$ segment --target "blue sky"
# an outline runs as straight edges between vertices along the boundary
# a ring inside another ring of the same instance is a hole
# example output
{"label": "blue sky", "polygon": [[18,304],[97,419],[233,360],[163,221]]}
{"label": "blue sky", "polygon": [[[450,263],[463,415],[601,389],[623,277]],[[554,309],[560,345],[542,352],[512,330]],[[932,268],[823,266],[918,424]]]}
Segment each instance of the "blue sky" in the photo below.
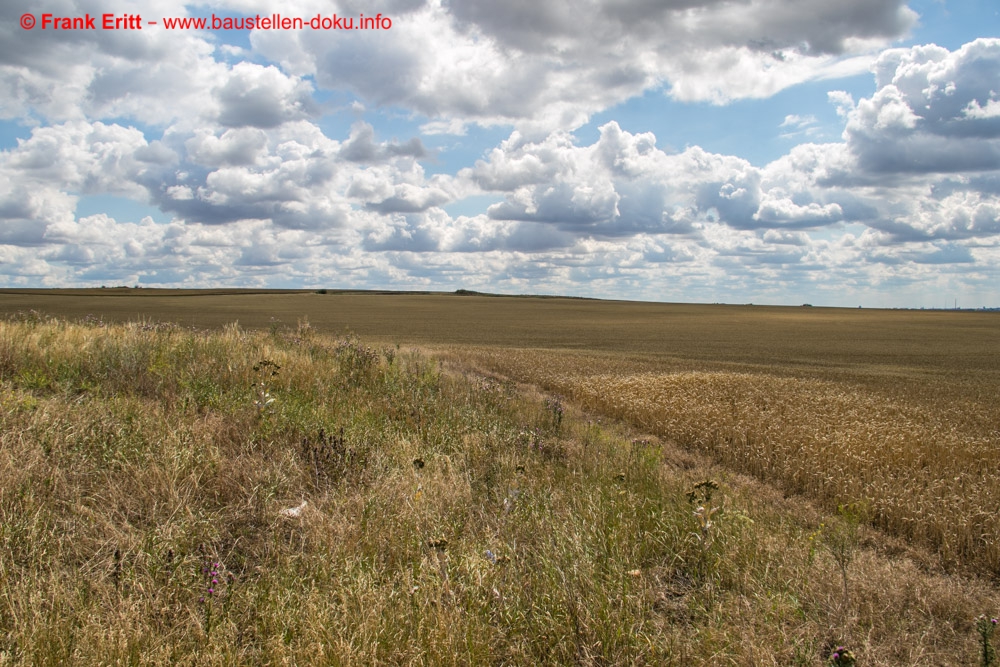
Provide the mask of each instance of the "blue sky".
{"label": "blue sky", "polygon": [[[1000,13],[995,2],[869,0],[611,1],[518,4],[468,0],[299,1],[221,0],[216,2],[47,0],[0,11],[0,286],[90,285],[336,287],[547,293],[648,300],[927,307],[1000,305]],[[391,16],[392,28],[378,32],[165,30],[163,17],[373,15]],[[161,24],[134,31],[57,32],[22,28],[21,17],[47,12],[68,16],[140,14]]]}

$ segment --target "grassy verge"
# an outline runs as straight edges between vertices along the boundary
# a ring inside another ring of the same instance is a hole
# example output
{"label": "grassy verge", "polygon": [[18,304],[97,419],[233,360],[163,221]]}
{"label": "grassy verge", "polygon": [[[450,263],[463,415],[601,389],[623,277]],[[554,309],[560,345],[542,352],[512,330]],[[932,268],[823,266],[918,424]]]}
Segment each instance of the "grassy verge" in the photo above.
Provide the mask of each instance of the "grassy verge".
{"label": "grassy verge", "polygon": [[865,528],[851,512],[826,517],[751,480],[720,470],[661,441],[579,413],[574,407],[491,377],[448,369],[418,352],[317,335],[304,321],[295,329],[251,333],[234,326],[209,334],[151,322],[113,326],[34,317],[0,324],[0,663],[234,664],[288,662],[299,664],[823,664],[836,645],[848,644],[863,664],[977,664],[976,615],[997,613],[1000,597],[988,583],[937,573],[927,558]]}
{"label": "grassy verge", "polygon": [[843,505],[854,505],[871,524],[933,550],[947,568],[1000,576],[1000,490],[995,463],[1000,427],[989,393],[990,380],[968,373],[965,392],[950,391],[951,385],[912,382],[909,377],[891,382],[850,382],[833,376],[805,378],[783,376],[761,370],[753,372],[647,369],[618,364],[616,373],[609,358],[591,353],[558,353],[540,350],[500,350],[465,348],[453,353],[466,362],[565,394],[588,409],[627,421],[689,449],[703,453],[731,469],[747,473],[781,488],[787,494],[803,494],[824,504],[831,511]]}

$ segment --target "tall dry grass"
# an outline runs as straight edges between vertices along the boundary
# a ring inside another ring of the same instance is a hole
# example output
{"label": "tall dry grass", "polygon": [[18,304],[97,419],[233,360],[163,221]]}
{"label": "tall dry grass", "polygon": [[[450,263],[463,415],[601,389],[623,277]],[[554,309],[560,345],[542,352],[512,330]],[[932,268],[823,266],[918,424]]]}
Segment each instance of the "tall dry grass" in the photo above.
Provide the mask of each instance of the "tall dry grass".
{"label": "tall dry grass", "polygon": [[[306,324],[267,333],[239,329],[203,333],[150,322],[111,326],[29,317],[0,323],[0,664],[31,664],[823,664],[832,646],[846,642],[868,665],[973,664],[977,652],[974,617],[1000,609],[1000,594],[982,581],[942,575],[872,531],[840,530],[844,522],[661,443],[590,420],[556,399],[518,392],[512,384],[466,370],[467,377],[415,352],[319,335]],[[851,560],[843,580],[832,550],[816,547],[827,535],[848,535]],[[685,494],[709,477],[720,486],[700,514]]]}

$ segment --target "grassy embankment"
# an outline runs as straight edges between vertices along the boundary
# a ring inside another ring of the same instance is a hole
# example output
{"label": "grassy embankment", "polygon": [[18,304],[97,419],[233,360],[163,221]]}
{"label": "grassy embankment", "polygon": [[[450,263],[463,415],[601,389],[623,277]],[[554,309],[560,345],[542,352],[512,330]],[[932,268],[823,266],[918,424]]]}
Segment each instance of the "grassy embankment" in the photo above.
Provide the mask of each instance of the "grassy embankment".
{"label": "grassy embankment", "polygon": [[568,397],[583,408],[629,422],[689,450],[703,453],[732,470],[750,474],[791,495],[805,495],[833,511],[843,505],[853,505],[872,525],[933,550],[945,568],[1000,577],[1000,475],[996,463],[1000,444],[1000,415],[995,406],[995,384],[988,374],[951,378],[866,375],[846,381],[842,371],[812,373],[812,377],[762,370],[693,370],[670,363],[616,359],[594,353],[462,348],[452,354],[459,359]]}
{"label": "grassy embankment", "polygon": [[[165,325],[76,323],[33,317],[0,323],[0,660],[38,664],[118,662],[224,664],[253,662],[503,664],[563,663],[820,665],[835,645],[846,642],[866,665],[977,664],[976,615],[997,610],[1000,596],[988,583],[937,573],[933,558],[866,529],[853,514],[824,518],[808,505],[716,468],[656,437],[636,435],[490,377],[452,373],[417,352],[322,336],[305,326],[259,334],[232,327],[209,334]],[[308,501],[298,518],[280,512]],[[709,500],[699,481],[719,483]]]}

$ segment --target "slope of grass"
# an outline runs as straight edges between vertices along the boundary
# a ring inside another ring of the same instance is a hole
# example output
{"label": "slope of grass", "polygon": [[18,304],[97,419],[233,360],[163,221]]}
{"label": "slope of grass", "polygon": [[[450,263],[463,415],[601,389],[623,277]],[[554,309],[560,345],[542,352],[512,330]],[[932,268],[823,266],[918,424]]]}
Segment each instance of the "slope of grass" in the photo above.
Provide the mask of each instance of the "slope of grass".
{"label": "slope of grass", "polygon": [[867,520],[893,534],[933,549],[947,567],[976,570],[988,576],[1000,576],[1000,482],[995,463],[1000,437],[1000,420],[987,391],[991,383],[968,374],[965,392],[951,391],[942,383],[934,393],[929,386],[904,381],[855,383],[829,376],[822,378],[796,378],[765,370],[753,372],[669,370],[653,366],[644,370],[591,353],[554,354],[550,351],[463,348],[452,353],[470,363],[568,396],[590,409],[632,423],[691,450],[703,452],[730,468],[755,476],[783,489],[786,494],[804,494],[823,503],[832,510],[843,504],[864,505]]}
{"label": "slope of grass", "polygon": [[932,560],[858,524],[855,516],[824,516],[747,478],[728,474],[661,441],[582,414],[572,406],[486,375],[451,369],[417,352],[317,334],[306,323],[265,334],[233,326],[211,333],[152,323],[67,322],[34,316],[0,324],[0,663],[256,664],[823,664],[833,646],[847,642],[866,665],[976,664],[975,616],[1000,608],[1000,597],[990,584],[936,573]]}

